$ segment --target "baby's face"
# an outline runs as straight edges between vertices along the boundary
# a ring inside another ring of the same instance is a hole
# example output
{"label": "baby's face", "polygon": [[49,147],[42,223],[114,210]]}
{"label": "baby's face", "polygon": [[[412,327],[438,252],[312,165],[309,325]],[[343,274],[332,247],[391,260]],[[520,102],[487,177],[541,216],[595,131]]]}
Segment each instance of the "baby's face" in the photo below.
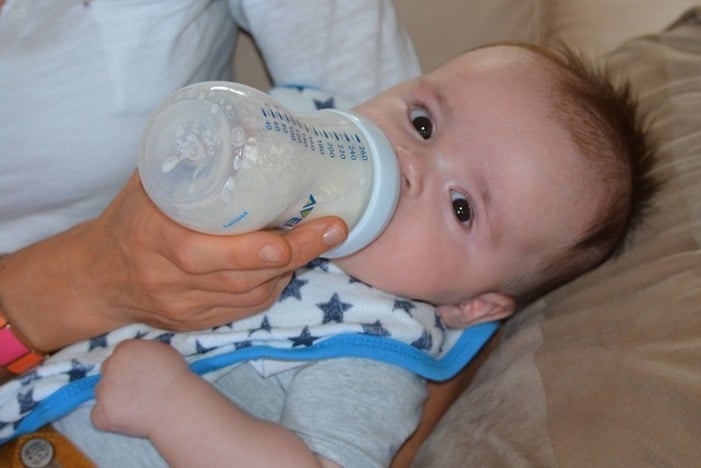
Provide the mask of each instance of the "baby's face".
{"label": "baby's face", "polygon": [[569,135],[551,116],[548,75],[532,52],[508,45],[475,50],[418,79],[404,83],[359,106],[356,110],[374,120],[386,134],[396,150],[402,176],[401,194],[397,210],[390,224],[377,240],[358,253],[338,261],[339,266],[365,282],[397,294],[438,304],[456,304],[483,293],[504,291],[511,281],[536,271],[540,263],[566,248],[586,229],[599,203],[591,192],[591,180]]}

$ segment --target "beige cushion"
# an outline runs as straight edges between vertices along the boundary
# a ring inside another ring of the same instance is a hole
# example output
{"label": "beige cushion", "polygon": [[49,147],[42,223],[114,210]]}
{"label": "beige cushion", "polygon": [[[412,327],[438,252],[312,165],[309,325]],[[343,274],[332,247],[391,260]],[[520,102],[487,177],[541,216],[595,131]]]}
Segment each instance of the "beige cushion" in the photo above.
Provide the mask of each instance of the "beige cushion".
{"label": "beige cushion", "polygon": [[541,0],[541,6],[543,30],[542,34],[546,42],[558,38],[596,58],[618,46],[626,39],[661,30],[689,8],[698,5],[698,0]]}
{"label": "beige cushion", "polygon": [[426,72],[432,70],[449,59],[467,50],[486,43],[505,40],[539,42],[541,32],[541,0],[441,0],[437,1],[417,0],[395,0],[394,2],[401,23],[408,31],[413,40],[423,68]]}
{"label": "beige cushion", "polygon": [[640,92],[642,104],[653,118],[653,132],[661,143],[656,173],[666,181],[646,228],[638,232],[628,253],[556,291],[522,312],[507,325],[504,341],[464,394],[454,404],[422,448],[414,466],[423,467],[573,466],[578,467],[698,466],[701,459],[701,219],[701,8],[668,32],[631,41],[607,56],[614,69],[629,76]]}

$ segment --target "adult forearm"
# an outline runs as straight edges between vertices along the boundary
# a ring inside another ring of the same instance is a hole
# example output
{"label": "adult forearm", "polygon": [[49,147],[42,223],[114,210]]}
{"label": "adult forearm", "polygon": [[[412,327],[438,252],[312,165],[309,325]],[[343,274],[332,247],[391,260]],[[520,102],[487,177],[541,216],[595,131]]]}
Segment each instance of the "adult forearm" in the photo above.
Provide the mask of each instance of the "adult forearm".
{"label": "adult forearm", "polygon": [[15,332],[30,346],[43,351],[52,351],[73,342],[103,333],[116,327],[120,324],[105,313],[90,313],[91,309],[76,289],[73,280],[76,270],[86,269],[79,263],[82,255],[78,246],[72,243],[72,238],[79,235],[84,226],[78,226],[71,230],[7,255],[0,259],[0,306],[2,313],[12,325]]}
{"label": "adult forearm", "polygon": [[128,323],[139,322],[170,330],[188,330],[212,327],[256,313],[274,302],[289,279],[291,271],[341,242],[348,232],[345,224],[339,218],[323,218],[309,222],[285,234],[263,231],[235,236],[213,236],[194,232],[171,221],[151,203],[135,175],[99,217],[7,256],[0,262],[0,299],[6,317],[34,348],[50,351],[82,339],[101,334]]}

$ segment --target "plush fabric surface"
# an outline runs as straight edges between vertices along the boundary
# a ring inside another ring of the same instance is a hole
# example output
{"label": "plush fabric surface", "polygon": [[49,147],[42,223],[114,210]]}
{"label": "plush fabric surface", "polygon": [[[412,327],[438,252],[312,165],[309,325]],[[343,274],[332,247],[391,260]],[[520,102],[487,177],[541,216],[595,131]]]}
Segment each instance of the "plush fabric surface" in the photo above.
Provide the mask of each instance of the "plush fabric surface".
{"label": "plush fabric surface", "polygon": [[420,451],[414,467],[611,466],[698,466],[701,461],[701,232],[701,8],[697,8],[664,33],[632,40],[606,56],[612,68],[633,81],[653,122],[652,129],[661,146],[655,174],[666,181],[650,218],[623,256],[553,292],[517,315],[506,327],[504,341],[439,424]]}
{"label": "plush fabric surface", "polygon": [[545,42],[560,39],[579,48],[591,56],[597,58],[612,50],[627,39],[651,32],[660,31],[672,22],[684,11],[699,4],[697,0],[540,0],[541,22],[543,26],[542,37]]}
{"label": "plush fabric surface", "polygon": [[442,0],[435,2],[420,0],[393,0],[401,23],[407,29],[413,41],[423,69],[429,71],[469,49],[491,42],[508,40],[539,42],[541,38],[542,0]]}

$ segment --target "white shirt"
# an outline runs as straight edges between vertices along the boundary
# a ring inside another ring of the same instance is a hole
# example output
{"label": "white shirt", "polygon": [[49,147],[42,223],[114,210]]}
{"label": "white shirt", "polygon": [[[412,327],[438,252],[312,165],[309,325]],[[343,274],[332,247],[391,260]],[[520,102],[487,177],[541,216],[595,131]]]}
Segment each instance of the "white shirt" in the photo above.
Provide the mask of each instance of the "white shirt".
{"label": "white shirt", "polygon": [[0,11],[0,252],[12,251],[64,230],[84,220],[99,215],[135,169],[138,140],[149,113],[173,91],[192,82],[217,79],[231,80],[231,58],[239,25],[250,32],[260,47],[275,83],[315,87],[343,95],[356,103],[419,73],[418,61],[406,32],[398,27],[391,0],[130,0],[7,0]]}

